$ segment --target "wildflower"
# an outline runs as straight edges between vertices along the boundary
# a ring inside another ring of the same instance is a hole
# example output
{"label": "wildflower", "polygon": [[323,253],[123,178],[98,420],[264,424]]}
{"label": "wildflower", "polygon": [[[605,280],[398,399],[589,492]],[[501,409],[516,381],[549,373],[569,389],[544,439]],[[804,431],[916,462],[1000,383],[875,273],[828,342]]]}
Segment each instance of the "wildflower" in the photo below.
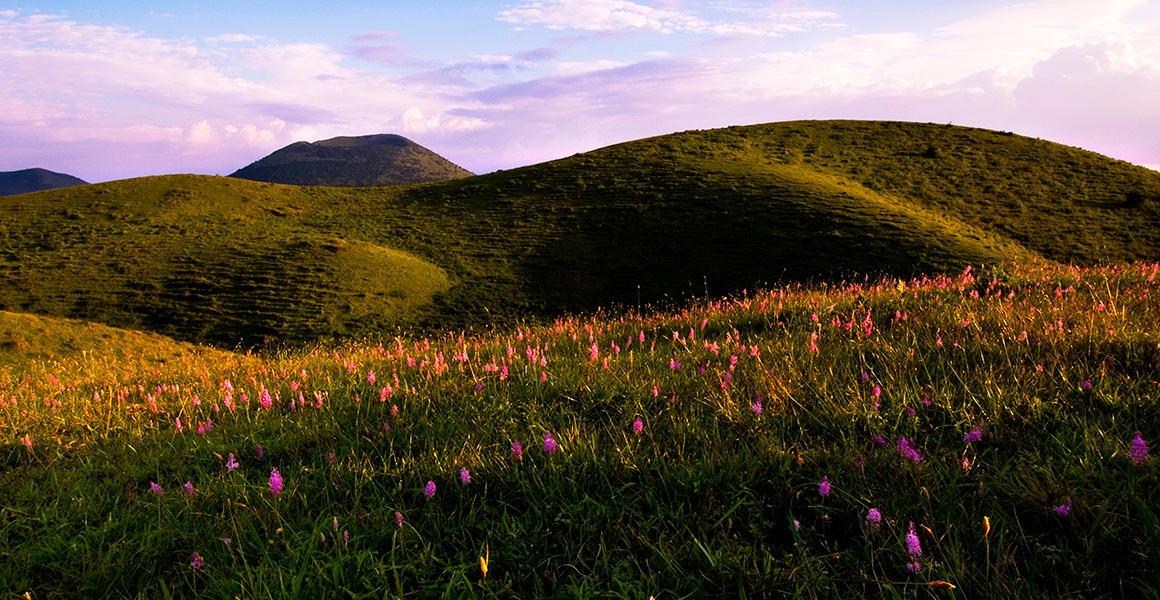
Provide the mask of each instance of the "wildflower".
{"label": "wildflower", "polygon": [[226,467],[228,471],[232,471],[240,465],[236,461],[233,454],[231,452],[227,458]]}
{"label": "wildflower", "polygon": [[262,458],[264,454],[264,451],[261,445],[255,445],[255,450],[258,458]]}
{"label": "wildflower", "polygon": [[468,468],[461,468],[460,477],[461,482],[464,486],[471,483],[471,477]]}
{"label": "wildflower", "polygon": [[923,405],[928,407],[932,405],[932,402],[929,396],[929,395],[924,394],[922,398],[922,403]]}
{"label": "wildflower", "polygon": [[725,390],[732,381],[732,373],[728,371],[724,373],[721,384],[721,390]]}
{"label": "wildflower", "polygon": [[873,441],[877,444],[882,446],[886,446],[889,444],[888,443],[883,436],[879,435],[878,434]]}
{"label": "wildflower", "polygon": [[752,405],[752,410],[754,414],[759,415],[763,414],[763,410],[760,392],[757,392],[754,403]]}
{"label": "wildflower", "polygon": [[875,508],[871,508],[865,518],[866,527],[873,529],[877,529],[881,525],[882,517],[879,510]]}
{"label": "wildflower", "polygon": [[336,458],[334,453],[330,451],[327,458],[329,462],[333,462]]}
{"label": "wildflower", "polygon": [[27,434],[26,434],[23,439],[23,443],[26,447],[27,448],[31,449],[33,444],[31,439],[29,435]]}
{"label": "wildflower", "polygon": [[396,511],[395,514],[395,518],[396,524],[398,527],[402,527],[404,520],[403,516],[400,512]]}
{"label": "wildflower", "polygon": [[196,551],[192,553],[191,567],[198,568],[202,567],[204,563],[198,553]]}
{"label": "wildflower", "polygon": [[184,484],[184,488],[187,495],[191,497],[195,495],[196,491],[194,487],[191,482],[187,482]]}
{"label": "wildflower", "polygon": [[963,440],[964,444],[970,444],[979,441],[982,437],[982,433],[980,428],[976,427],[976,428],[964,435]]}
{"label": "wildflower", "polygon": [[922,456],[905,437],[900,437],[897,444],[898,452],[901,457],[910,459],[916,464],[922,461]]}
{"label": "wildflower", "polygon": [[283,486],[283,481],[277,469],[273,468],[269,480],[269,485],[271,494],[276,497],[282,492]]}
{"label": "wildflower", "polygon": [[908,407],[907,410],[908,415],[912,417],[916,415],[916,409],[912,407]]}
{"label": "wildflower", "polygon": [[175,417],[175,430],[179,433],[183,432],[183,427],[182,425],[179,417]]}
{"label": "wildflower", "polygon": [[881,388],[879,385],[875,385],[872,390],[871,395],[872,397],[876,398],[880,396],[882,392]]}
{"label": "wildflower", "polygon": [[634,433],[639,434],[643,431],[643,421],[638,417],[634,420],[633,427]]}
{"label": "wildflower", "polygon": [[373,369],[368,372],[367,379],[367,383],[373,385],[375,382],[375,375]]}
{"label": "wildflower", "polygon": [[1091,391],[1092,387],[1092,383],[1090,379],[1087,379],[1082,382],[1080,386],[1082,391],[1087,392]]}
{"label": "wildflower", "polygon": [[870,378],[870,376],[868,372],[862,372],[861,376],[861,380],[864,384],[865,383],[869,382]]}
{"label": "wildflower", "polygon": [[514,458],[518,460],[522,460],[522,447],[519,441],[516,440],[512,442],[511,449]]}
{"label": "wildflower", "polygon": [[793,525],[795,530],[800,530],[801,526],[799,521],[795,519],[794,521],[793,519]]}
{"label": "wildflower", "polygon": [[433,481],[429,481],[426,485],[424,493],[427,499],[431,499],[434,495],[436,490],[436,486]]}
{"label": "wildflower", "polygon": [[151,481],[150,486],[152,493],[159,496],[164,494],[164,492],[161,486]]}
{"label": "wildflower", "polygon": [[1067,516],[1072,508],[1072,501],[1069,496],[1064,503],[1060,506],[1052,507],[1055,513],[1060,516]]}
{"label": "wildflower", "polygon": [[919,539],[915,531],[914,523],[910,521],[909,530],[906,536],[906,541],[907,551],[911,559],[907,566],[910,571],[917,574],[921,569],[921,564],[918,558],[922,556],[922,551]]}
{"label": "wildflower", "polygon": [[1149,451],[1147,443],[1142,437],[1141,431],[1135,431],[1128,457],[1133,461],[1134,465],[1138,466],[1149,458]]}
{"label": "wildflower", "polygon": [[344,545],[348,545],[349,543],[349,531],[344,529],[343,534]]}
{"label": "wildflower", "polygon": [[819,495],[823,496],[828,496],[831,491],[831,486],[828,480],[828,476],[824,476],[822,480],[819,485],[818,489]]}
{"label": "wildflower", "polygon": [[221,538],[222,542],[227,545],[229,545],[232,543],[232,539],[228,537],[223,537],[225,538]]}
{"label": "wildflower", "polygon": [[540,381],[542,382],[546,382],[548,377],[546,371],[542,371],[540,375]]}
{"label": "wildflower", "polygon": [[556,452],[557,446],[556,442],[552,436],[551,432],[545,430],[544,434],[544,438],[543,447],[544,451],[550,454]]}

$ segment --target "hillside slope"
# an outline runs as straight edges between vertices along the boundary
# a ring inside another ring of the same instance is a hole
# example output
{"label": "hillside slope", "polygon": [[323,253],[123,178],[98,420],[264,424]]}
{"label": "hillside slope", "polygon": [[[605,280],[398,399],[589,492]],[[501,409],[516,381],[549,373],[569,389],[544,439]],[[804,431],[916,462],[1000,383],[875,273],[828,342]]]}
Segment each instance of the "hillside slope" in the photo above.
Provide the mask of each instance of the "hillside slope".
{"label": "hillside slope", "polygon": [[1160,173],[1064,146],[999,132],[938,125],[838,121],[784,123],[675,134],[631,142],[530,167],[426,185],[384,188],[291,187],[226,178],[183,175],[135,179],[21,196],[0,203],[0,309],[79,318],[223,346],[390,332],[395,327],[461,327],[550,316],[616,304],[654,303],[687,296],[724,295],[765,284],[883,274],[909,276],[1030,258],[1084,263],[1160,259]]}
{"label": "hillside slope", "polygon": [[55,172],[40,168],[32,168],[16,171],[0,172],[0,196],[13,195],[87,184],[86,182],[74,176]]}
{"label": "hillside slope", "polygon": [[281,149],[231,174],[232,177],[257,181],[295,185],[314,185],[348,187],[386,186],[423,183],[469,177],[472,173],[404,137],[390,134],[352,137],[338,137],[313,143],[297,142]]}

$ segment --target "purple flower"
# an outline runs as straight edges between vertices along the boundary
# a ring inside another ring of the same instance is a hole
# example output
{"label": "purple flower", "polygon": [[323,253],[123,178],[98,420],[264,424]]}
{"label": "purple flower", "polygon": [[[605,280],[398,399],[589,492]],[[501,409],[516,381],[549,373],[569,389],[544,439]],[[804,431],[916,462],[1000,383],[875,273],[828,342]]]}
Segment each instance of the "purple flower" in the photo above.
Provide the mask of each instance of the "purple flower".
{"label": "purple flower", "polygon": [[880,396],[882,391],[880,386],[879,385],[875,385],[872,390],[871,395],[872,397],[876,398]]}
{"label": "purple flower", "polygon": [[283,481],[277,469],[273,468],[269,480],[269,485],[271,494],[276,497],[283,491]]}
{"label": "purple flower", "polygon": [[471,483],[471,477],[469,472],[467,468],[461,468],[460,477],[461,482],[464,486]]}
{"label": "purple flower", "polygon": [[873,441],[878,444],[884,447],[888,445],[888,443],[883,436],[879,435],[878,434]]}
{"label": "purple flower", "polygon": [[329,462],[333,462],[336,458],[334,453],[330,451],[327,458]]}
{"label": "purple flower", "polygon": [[921,564],[918,558],[922,556],[922,551],[919,539],[915,531],[914,523],[910,521],[909,530],[905,538],[908,553],[911,560],[907,566],[910,571],[917,574],[921,569]]}
{"label": "purple flower", "polygon": [[829,495],[831,491],[831,485],[828,480],[828,476],[824,476],[822,480],[819,485],[818,490],[819,494],[824,497]]}
{"label": "purple flower", "polygon": [[901,457],[910,459],[917,464],[923,460],[922,456],[906,438],[900,437],[897,444],[898,452]]}
{"label": "purple flower", "polygon": [[162,487],[155,483],[151,481],[150,486],[152,493],[159,496],[164,494]]}
{"label": "purple flower", "polygon": [[1092,387],[1092,383],[1090,379],[1087,379],[1082,382],[1080,386],[1082,391],[1086,392],[1091,391]]}
{"label": "purple flower", "polygon": [[256,444],[255,447],[256,452],[257,456],[259,459],[263,457],[264,453],[264,451],[261,445]]}
{"label": "purple flower", "polygon": [[556,452],[557,448],[556,442],[552,436],[551,432],[545,430],[544,436],[544,440],[543,447],[544,451],[550,454]]}
{"label": "purple flower", "polygon": [[755,398],[755,400],[752,406],[752,410],[754,414],[761,415],[763,410],[760,392],[757,392]]}
{"label": "purple flower", "polygon": [[431,499],[434,495],[436,490],[436,486],[433,481],[429,481],[426,485],[424,492],[427,499]]}
{"label": "purple flower", "polygon": [[638,417],[634,420],[633,427],[634,433],[639,434],[643,431],[643,421]]}
{"label": "purple flower", "polygon": [[199,568],[203,566],[203,561],[199,555],[196,551],[192,553],[191,567],[195,568]]}
{"label": "purple flower", "polygon": [[1055,513],[1060,516],[1067,516],[1070,512],[1072,508],[1072,501],[1069,496],[1063,504],[1059,506],[1053,507]]}
{"label": "purple flower", "polygon": [[235,459],[233,454],[231,453],[227,457],[226,465],[227,471],[231,471],[239,466]]}
{"label": "purple flower", "polygon": [[522,460],[522,447],[519,441],[516,440],[512,442],[511,449],[514,458],[518,460]]}
{"label": "purple flower", "polygon": [[870,378],[870,376],[868,372],[862,372],[861,375],[861,380],[864,384],[865,383],[869,382]]}
{"label": "purple flower", "polygon": [[195,495],[196,491],[192,483],[187,482],[184,484],[184,488],[187,495],[191,497]]}
{"label": "purple flower", "polygon": [[403,516],[400,512],[396,511],[395,513],[395,517],[396,523],[398,527],[402,527],[404,520]]}
{"label": "purple flower", "polygon": [[232,540],[228,537],[223,537],[225,538],[222,538],[223,543],[224,543],[227,545],[231,544]]}
{"label": "purple flower", "polygon": [[882,517],[879,510],[875,508],[871,508],[865,518],[866,527],[873,529],[877,529],[881,525]]}
{"label": "purple flower", "polygon": [[1147,443],[1142,437],[1142,433],[1136,430],[1129,452],[1129,457],[1137,467],[1149,458],[1149,451]]}
{"label": "purple flower", "polygon": [[966,444],[970,444],[974,442],[980,441],[982,437],[982,433],[980,428],[976,428],[964,435],[963,442]]}
{"label": "purple flower", "polygon": [[344,529],[343,534],[344,545],[348,545],[349,543],[349,531]]}

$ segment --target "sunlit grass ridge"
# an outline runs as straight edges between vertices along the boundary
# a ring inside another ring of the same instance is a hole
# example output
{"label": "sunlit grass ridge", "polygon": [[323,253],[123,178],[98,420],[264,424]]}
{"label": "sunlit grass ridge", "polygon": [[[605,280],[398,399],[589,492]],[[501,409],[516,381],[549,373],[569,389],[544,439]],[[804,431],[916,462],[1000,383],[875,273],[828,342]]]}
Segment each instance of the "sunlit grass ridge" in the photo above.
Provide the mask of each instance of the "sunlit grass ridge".
{"label": "sunlit grass ridge", "polygon": [[91,357],[33,364],[25,378],[3,380],[0,424],[4,445],[0,579],[35,598],[110,596],[364,597],[453,595],[663,597],[711,596],[892,597],[1155,597],[1158,591],[1160,481],[1146,445],[1160,432],[1157,264],[1067,268],[1032,262],[919,279],[861,279],[836,285],[790,286],[695,302],[678,312],[565,318],[547,326],[454,332],[375,343],[344,342],[263,357],[183,358],[157,367]]}

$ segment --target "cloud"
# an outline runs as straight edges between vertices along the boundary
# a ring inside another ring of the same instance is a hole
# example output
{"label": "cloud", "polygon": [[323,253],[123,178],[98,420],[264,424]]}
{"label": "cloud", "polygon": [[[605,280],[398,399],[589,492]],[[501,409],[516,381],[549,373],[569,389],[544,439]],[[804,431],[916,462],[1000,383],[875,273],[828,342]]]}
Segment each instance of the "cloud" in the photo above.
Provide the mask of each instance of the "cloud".
{"label": "cloud", "polygon": [[806,31],[837,16],[834,12],[802,9],[791,5],[777,4],[756,9],[735,6],[731,11],[741,13],[748,18],[742,21],[710,20],[692,12],[670,8],[659,8],[625,0],[536,0],[502,11],[497,16],[498,20],[520,26],[541,25],[553,30],[576,29],[592,31],[647,31],[661,33],[688,33],[726,35],[746,34],[757,35],[778,35],[789,32]]}
{"label": "cloud", "polygon": [[434,132],[458,132],[469,131],[486,128],[488,125],[483,119],[456,117],[447,118],[441,115],[436,115],[426,118],[420,109],[411,107],[404,112],[400,119],[403,131],[409,134],[422,134]]}

